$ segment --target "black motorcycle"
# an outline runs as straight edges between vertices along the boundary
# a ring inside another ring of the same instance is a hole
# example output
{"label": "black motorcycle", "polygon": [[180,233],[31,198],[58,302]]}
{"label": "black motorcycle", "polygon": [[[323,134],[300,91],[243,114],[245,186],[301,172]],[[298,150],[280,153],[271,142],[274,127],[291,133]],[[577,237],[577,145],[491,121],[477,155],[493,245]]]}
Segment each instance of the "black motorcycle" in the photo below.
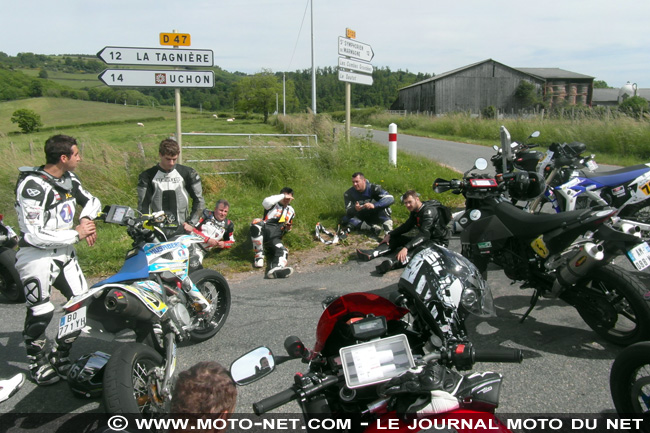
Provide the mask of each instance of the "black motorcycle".
{"label": "black motorcycle", "polygon": [[461,235],[462,254],[473,262],[485,276],[490,261],[502,268],[509,279],[522,282],[521,287],[534,289],[530,307],[522,317],[522,321],[528,316],[541,296],[562,299],[576,308],[585,322],[602,337],[616,344],[627,345],[650,338],[650,308],[645,298],[648,289],[635,274],[610,263],[617,256],[625,253],[638,271],[650,266],[650,246],[640,238],[638,227],[625,223],[617,225],[612,219],[615,209],[605,207],[552,214],[531,214],[515,206],[504,196],[504,192],[521,199],[534,198],[543,191],[544,186],[542,176],[524,171],[502,175],[500,181],[489,175],[473,173],[474,169],[486,170],[488,163],[480,157],[474,167],[464,174],[463,179],[448,180],[436,179],[433,188],[438,194],[449,190],[466,198],[466,209],[457,221],[463,228]]}
{"label": "black motorcycle", "polygon": [[16,302],[25,302],[25,297],[22,284],[18,273],[15,267],[16,255],[16,248],[18,241],[18,237],[11,227],[5,224],[3,215],[0,213],[0,291],[9,301]]}

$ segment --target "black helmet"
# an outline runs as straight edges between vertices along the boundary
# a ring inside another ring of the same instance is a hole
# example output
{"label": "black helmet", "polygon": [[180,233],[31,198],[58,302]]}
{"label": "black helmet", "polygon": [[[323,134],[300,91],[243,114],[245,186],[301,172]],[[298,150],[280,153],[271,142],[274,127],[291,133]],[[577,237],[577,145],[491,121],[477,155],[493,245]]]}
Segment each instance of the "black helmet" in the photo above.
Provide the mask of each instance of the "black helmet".
{"label": "black helmet", "polygon": [[68,373],[67,380],[70,388],[75,395],[82,397],[96,398],[101,396],[103,388],[103,375],[106,364],[111,356],[101,351],[97,351],[93,353],[81,356],[78,360],[73,363]]}
{"label": "black helmet", "polygon": [[542,177],[538,173],[530,171],[520,171],[515,173],[515,177],[509,180],[507,186],[510,197],[514,200],[519,200],[526,201],[534,199],[543,193],[545,189],[545,183]]}

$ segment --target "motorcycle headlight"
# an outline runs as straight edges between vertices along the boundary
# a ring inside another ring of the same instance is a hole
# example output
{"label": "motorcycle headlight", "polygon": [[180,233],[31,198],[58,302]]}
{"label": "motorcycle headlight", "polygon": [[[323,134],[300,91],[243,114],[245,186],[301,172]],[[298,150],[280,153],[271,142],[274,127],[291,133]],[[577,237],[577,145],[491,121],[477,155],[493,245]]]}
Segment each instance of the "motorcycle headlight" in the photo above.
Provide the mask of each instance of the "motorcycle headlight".
{"label": "motorcycle headlight", "polygon": [[485,289],[474,287],[468,287],[464,289],[461,295],[461,305],[470,313],[480,317],[496,317],[496,314],[491,290],[486,285]]}

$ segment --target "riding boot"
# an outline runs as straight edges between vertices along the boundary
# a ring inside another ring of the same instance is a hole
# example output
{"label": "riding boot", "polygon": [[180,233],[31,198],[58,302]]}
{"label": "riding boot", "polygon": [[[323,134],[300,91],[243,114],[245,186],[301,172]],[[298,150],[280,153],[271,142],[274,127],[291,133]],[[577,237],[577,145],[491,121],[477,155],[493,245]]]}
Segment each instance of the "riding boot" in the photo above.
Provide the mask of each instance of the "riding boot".
{"label": "riding boot", "polygon": [[48,360],[58,375],[61,379],[66,379],[69,370],[72,364],[69,356],[72,345],[82,331],[78,330],[71,334],[65,336],[61,338],[57,338],[53,347],[48,356]]}
{"label": "riding boot", "polygon": [[59,375],[49,362],[45,347],[47,340],[43,339],[37,340],[25,339],[25,342],[30,373],[32,380],[38,385],[49,385],[58,382],[60,379]]}
{"label": "riding boot", "polygon": [[390,252],[390,248],[388,243],[380,243],[376,248],[371,250],[369,249],[364,250],[358,249],[356,250],[358,259],[364,261],[369,261],[380,256],[382,256]]}

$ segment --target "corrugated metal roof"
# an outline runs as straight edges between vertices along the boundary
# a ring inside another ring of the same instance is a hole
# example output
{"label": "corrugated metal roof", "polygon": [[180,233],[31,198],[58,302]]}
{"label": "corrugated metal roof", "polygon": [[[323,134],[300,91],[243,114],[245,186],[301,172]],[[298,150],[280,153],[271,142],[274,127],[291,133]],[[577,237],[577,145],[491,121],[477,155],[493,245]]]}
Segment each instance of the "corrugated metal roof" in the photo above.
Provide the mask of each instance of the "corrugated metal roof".
{"label": "corrugated metal roof", "polygon": [[565,70],[558,68],[521,68],[513,68],[525,73],[546,79],[592,79],[596,77],[594,77]]}
{"label": "corrugated metal roof", "polygon": [[492,59],[487,59],[482,61],[478,62],[436,75],[430,78],[399,89],[400,90],[414,87],[446,77],[487,62],[495,62],[507,68],[513,69],[532,76],[543,79],[593,79],[593,77],[557,68],[514,68]]}

